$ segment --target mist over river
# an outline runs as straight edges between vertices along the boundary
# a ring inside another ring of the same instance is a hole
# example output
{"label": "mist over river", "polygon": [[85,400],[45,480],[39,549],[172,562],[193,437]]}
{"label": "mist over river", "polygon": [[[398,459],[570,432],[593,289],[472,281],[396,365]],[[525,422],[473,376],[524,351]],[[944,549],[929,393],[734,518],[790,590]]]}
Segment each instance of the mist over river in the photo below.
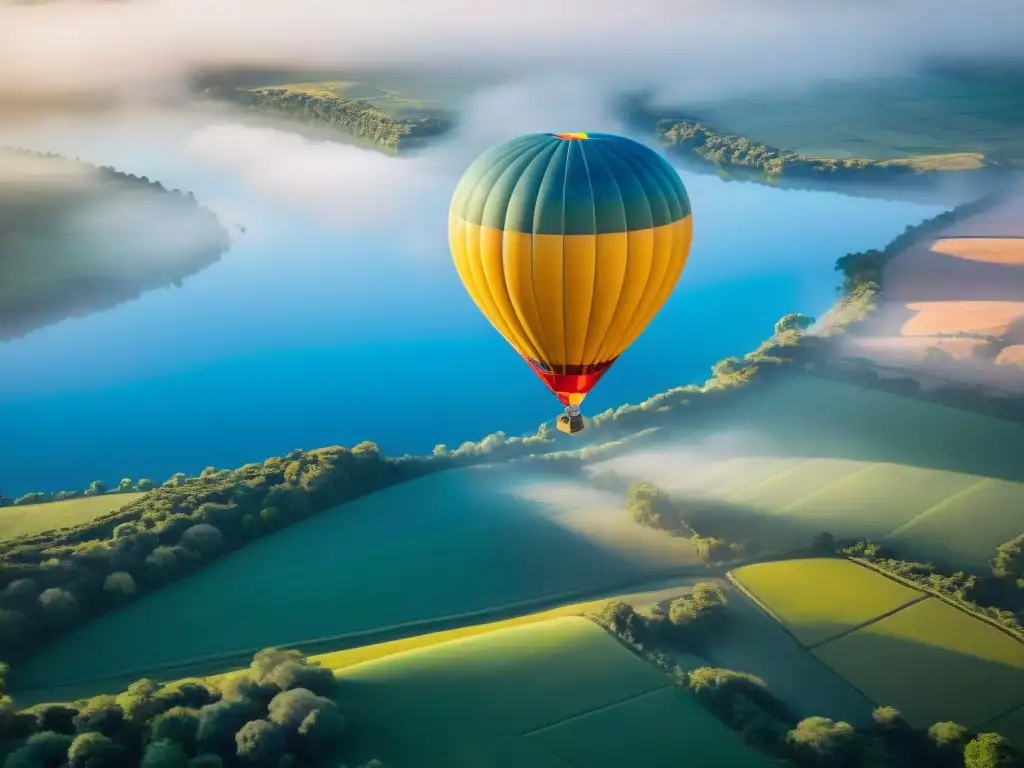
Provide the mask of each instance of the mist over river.
{"label": "mist over river", "polygon": [[[175,287],[157,290],[108,311],[46,327],[0,346],[0,490],[13,497],[30,491],[85,487],[92,479],[165,478],[176,472],[196,473],[206,466],[233,467],[296,449],[373,440],[388,454],[429,452],[438,442],[453,445],[499,430],[520,435],[560,412],[558,403],[477,311],[458,280],[447,249],[447,208],[456,179],[480,146],[440,146],[416,157],[395,159],[369,150],[226,122],[221,116],[194,115],[182,120],[93,121],[0,132],[0,142],[76,156],[190,191],[232,231],[233,247],[219,262]],[[847,252],[883,246],[906,227],[938,213],[941,208],[820,192],[789,191],[682,172],[693,206],[695,232],[689,263],[676,291],[645,333],[605,377],[583,406],[591,414],[685,383],[703,382],[715,360],[749,351],[770,334],[774,321],[789,311],[820,315],[836,298],[835,260]]]}

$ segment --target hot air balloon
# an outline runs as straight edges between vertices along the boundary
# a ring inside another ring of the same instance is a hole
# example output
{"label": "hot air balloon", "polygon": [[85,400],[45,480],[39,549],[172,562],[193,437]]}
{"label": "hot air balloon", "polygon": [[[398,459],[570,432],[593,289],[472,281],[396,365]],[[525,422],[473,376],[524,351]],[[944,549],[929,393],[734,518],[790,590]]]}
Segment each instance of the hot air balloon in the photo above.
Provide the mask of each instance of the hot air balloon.
{"label": "hot air balloon", "polygon": [[584,428],[579,406],[597,382],[638,337],[669,297],[686,264],[692,237],[691,207],[684,185],[672,166],[654,150],[622,136],[599,133],[539,133],[521,136],[486,151],[472,163],[456,187],[449,213],[449,243],[458,275],[479,310],[566,407],[556,424],[561,431],[574,435]]}

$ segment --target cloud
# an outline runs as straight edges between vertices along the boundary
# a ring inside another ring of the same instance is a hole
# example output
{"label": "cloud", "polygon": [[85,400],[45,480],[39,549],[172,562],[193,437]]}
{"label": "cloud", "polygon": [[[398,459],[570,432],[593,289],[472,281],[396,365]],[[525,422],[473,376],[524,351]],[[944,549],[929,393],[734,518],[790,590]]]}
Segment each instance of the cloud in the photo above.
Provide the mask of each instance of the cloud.
{"label": "cloud", "polygon": [[602,97],[577,78],[564,76],[535,79],[484,89],[467,101],[454,136],[424,152],[400,157],[337,142],[312,139],[250,118],[242,122],[219,120],[192,129],[184,149],[196,159],[233,173],[244,185],[269,200],[312,215],[322,223],[356,232],[380,231],[382,223],[395,222],[391,235],[406,239],[405,247],[418,251],[437,247],[436,237],[425,241],[423,232],[443,232],[447,206],[458,179],[472,160],[487,147],[524,133],[569,130],[625,130]]}
{"label": "cloud", "polygon": [[931,0],[671,0],[521,0],[515,3],[483,3],[470,0],[378,0],[370,3],[324,0],[137,0],[118,2],[66,1],[0,5],[0,98],[10,105],[79,97],[145,98],[174,96],[190,73],[206,68],[225,66],[374,68],[403,73],[483,73],[506,78],[560,71],[587,76],[608,87],[657,86],[676,95],[699,95],[725,88],[735,89],[828,77],[888,72],[937,56],[986,56],[1019,52],[1020,0],[975,0],[969,4]]}

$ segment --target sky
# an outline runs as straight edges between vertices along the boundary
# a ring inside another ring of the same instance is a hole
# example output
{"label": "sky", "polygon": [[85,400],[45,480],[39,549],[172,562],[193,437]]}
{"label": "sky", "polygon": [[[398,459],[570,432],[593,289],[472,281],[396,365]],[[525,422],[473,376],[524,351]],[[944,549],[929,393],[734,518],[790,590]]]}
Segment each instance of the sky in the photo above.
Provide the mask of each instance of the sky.
{"label": "sky", "polygon": [[65,0],[24,4],[0,3],[0,103],[19,110],[27,103],[66,103],[69,98],[104,97],[135,102],[176,96],[191,73],[218,66],[384,68],[397,72],[489,73],[508,81],[554,71],[585,77],[597,89],[652,87],[669,99],[692,98],[771,85],[798,84],[819,78],[885,74],[908,69],[936,57],[1020,56],[1020,0],[976,0],[966,3],[931,0],[690,0],[519,0],[515,3],[484,3],[473,0],[288,0],[127,0],[119,2]]}

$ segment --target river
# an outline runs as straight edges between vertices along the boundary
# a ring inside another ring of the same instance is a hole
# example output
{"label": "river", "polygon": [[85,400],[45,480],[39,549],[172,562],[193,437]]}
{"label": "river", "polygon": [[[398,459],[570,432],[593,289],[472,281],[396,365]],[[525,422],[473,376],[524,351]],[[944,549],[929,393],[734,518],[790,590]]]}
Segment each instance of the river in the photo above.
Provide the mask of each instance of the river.
{"label": "river", "polygon": [[[233,233],[234,245],[221,261],[178,286],[157,290],[108,311],[46,327],[0,346],[0,488],[7,495],[83,487],[96,478],[115,482],[122,477],[165,479],[175,472],[196,473],[205,466],[232,467],[292,450],[373,440],[388,454],[429,452],[438,442],[452,446],[501,429],[513,435],[533,430],[560,410],[555,400],[477,312],[456,277],[446,245],[446,206],[458,173],[471,156],[395,159],[352,147],[339,149],[261,134],[273,146],[235,141],[224,125],[148,121],[45,126],[0,138],[34,149],[57,151],[192,191]],[[683,172],[694,210],[695,234],[689,264],[675,293],[648,329],[588,398],[583,411],[593,413],[682,384],[703,382],[715,360],[749,351],[768,335],[776,318],[791,311],[819,315],[834,301],[839,280],[833,262],[846,252],[882,246],[905,228],[941,211],[939,207],[856,198],[823,192],[787,191]]]}

